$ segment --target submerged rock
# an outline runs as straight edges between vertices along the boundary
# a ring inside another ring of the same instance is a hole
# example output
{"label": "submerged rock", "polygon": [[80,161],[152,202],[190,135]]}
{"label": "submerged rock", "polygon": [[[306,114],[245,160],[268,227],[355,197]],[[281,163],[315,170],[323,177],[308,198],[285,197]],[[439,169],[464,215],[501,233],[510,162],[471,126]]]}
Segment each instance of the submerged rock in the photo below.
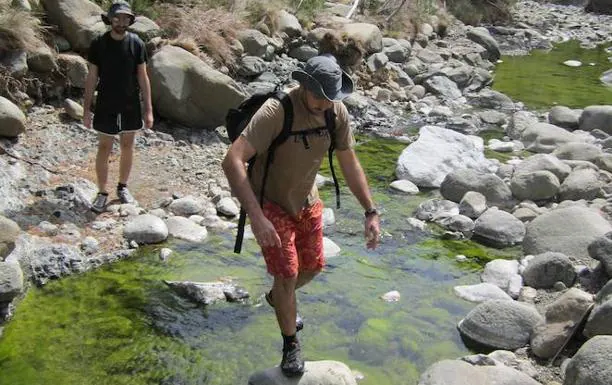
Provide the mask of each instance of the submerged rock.
{"label": "submerged rock", "polygon": [[230,302],[234,302],[248,298],[249,296],[248,292],[230,283],[220,282],[214,282],[206,283],[187,281],[168,281],[164,280],[163,282],[179,294],[188,298],[200,304],[209,305],[221,300],[226,300]]}
{"label": "submerged rock", "polygon": [[307,385],[356,385],[357,383],[349,367],[343,363],[335,361],[307,361],[305,364],[305,372],[302,376],[295,379],[288,379],[281,371],[279,367],[275,367],[264,370],[251,375],[248,381],[248,385],[271,385],[294,384]]}

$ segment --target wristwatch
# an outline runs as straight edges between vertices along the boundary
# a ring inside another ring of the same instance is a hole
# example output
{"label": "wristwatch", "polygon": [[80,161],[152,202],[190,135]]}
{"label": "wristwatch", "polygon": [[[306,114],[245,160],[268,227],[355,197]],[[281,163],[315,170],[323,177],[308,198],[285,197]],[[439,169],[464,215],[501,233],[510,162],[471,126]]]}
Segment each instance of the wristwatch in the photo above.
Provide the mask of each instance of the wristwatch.
{"label": "wristwatch", "polygon": [[365,210],[364,215],[365,217],[369,217],[375,215],[379,215],[379,211],[374,207],[372,207]]}

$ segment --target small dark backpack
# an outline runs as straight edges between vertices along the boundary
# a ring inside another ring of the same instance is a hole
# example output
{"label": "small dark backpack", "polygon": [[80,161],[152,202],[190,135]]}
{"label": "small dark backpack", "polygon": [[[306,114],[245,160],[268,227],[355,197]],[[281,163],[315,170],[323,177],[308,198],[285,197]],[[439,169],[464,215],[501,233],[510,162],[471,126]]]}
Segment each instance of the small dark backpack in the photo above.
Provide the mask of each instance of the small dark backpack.
{"label": "small dark backpack", "polygon": [[[297,132],[291,130],[293,122],[293,105],[289,95],[277,89],[267,93],[258,93],[254,94],[244,101],[235,109],[230,109],[226,116],[226,128],[229,139],[233,142],[237,139],[248,124],[253,116],[266,101],[271,98],[277,99],[283,107],[284,113],[283,127],[280,133],[272,142],[267,151],[262,184],[259,200],[260,205],[263,205],[264,191],[269,169],[274,159],[274,153],[277,148],[292,136],[300,137],[304,144],[308,148],[307,136],[318,134],[327,129],[331,142],[328,153],[330,168],[335,187],[337,208],[340,208],[340,191],[333,165],[333,152],[335,148],[335,114],[332,109],[325,111],[325,127],[314,128]],[[240,253],[243,239],[246,220],[246,211],[241,207],[239,219],[237,236],[234,249],[234,253]],[[247,171],[249,178],[255,161],[255,156],[248,161]]]}

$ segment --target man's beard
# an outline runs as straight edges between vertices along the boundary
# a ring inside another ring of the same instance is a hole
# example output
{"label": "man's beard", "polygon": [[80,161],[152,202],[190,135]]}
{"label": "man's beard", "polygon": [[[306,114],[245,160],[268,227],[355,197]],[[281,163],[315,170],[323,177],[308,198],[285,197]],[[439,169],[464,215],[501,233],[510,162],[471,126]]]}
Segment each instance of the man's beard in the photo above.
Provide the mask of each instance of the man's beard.
{"label": "man's beard", "polygon": [[115,26],[111,29],[117,34],[120,35],[124,34],[127,30],[127,27],[121,26]]}

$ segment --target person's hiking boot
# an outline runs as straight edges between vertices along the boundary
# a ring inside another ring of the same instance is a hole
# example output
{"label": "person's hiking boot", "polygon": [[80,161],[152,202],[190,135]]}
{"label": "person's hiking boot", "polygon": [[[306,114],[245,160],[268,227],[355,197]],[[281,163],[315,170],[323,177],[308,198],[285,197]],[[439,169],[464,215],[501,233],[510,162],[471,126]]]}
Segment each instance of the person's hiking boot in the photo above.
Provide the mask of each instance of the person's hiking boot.
{"label": "person's hiking boot", "polygon": [[[298,332],[302,330],[304,326],[304,323],[302,317],[298,314],[296,314],[296,332]],[[273,308],[274,308],[274,304],[271,291],[270,291],[265,294],[265,298],[268,304]]]}
{"label": "person's hiking boot", "polygon": [[119,199],[122,204],[134,203],[134,201],[135,201],[133,197],[126,186],[118,186],[117,189],[117,195]]}
{"label": "person's hiking boot", "polygon": [[281,370],[285,376],[290,377],[301,376],[304,372],[304,360],[302,359],[301,350],[299,343],[297,341],[290,344],[283,348],[283,353],[282,360],[280,366]]}
{"label": "person's hiking boot", "polygon": [[108,198],[108,194],[106,193],[98,192],[92,204],[91,210],[99,214],[103,212],[105,210]]}

